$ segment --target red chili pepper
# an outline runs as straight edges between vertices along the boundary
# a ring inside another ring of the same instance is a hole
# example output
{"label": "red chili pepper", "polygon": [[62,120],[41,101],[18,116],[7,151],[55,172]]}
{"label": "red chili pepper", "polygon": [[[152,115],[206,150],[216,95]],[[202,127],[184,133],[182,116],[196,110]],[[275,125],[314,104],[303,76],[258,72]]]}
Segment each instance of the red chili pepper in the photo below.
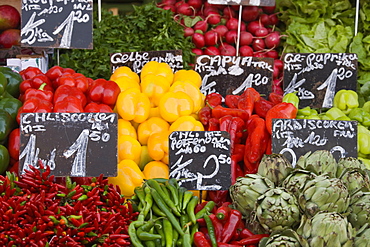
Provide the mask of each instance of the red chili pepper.
{"label": "red chili pepper", "polygon": [[230,147],[231,153],[234,153],[234,148],[235,144],[240,143],[240,140],[242,136],[242,133],[245,123],[240,117],[234,117],[230,115],[225,115],[227,116],[224,116],[219,119],[220,125],[220,131],[227,131],[230,135]]}
{"label": "red chili pepper", "polygon": [[247,228],[244,228],[240,233],[240,238],[244,239],[245,238],[252,237],[250,236],[256,235]]}
{"label": "red chili pepper", "polygon": [[233,152],[231,154],[234,158],[237,163],[243,160],[244,156],[245,145],[240,143],[236,143],[234,146]]}
{"label": "red chili pepper", "polygon": [[[239,160],[239,158],[235,158],[236,155],[232,155],[231,158],[231,183],[233,184],[235,183],[237,178],[239,177],[243,177],[244,175],[244,173],[241,167],[241,166],[237,160]],[[244,154],[244,149],[243,152]]]}
{"label": "red chili pepper", "polygon": [[240,245],[231,244],[220,242],[216,243],[218,244],[218,247],[240,247]]}
{"label": "red chili pepper", "polygon": [[110,106],[109,106],[105,104],[100,104],[93,102],[92,102],[88,104],[84,107],[84,112],[100,112],[113,113],[113,111]]}
{"label": "red chili pepper", "polygon": [[223,222],[224,222],[228,219],[231,209],[229,206],[231,205],[231,202],[224,202],[216,211],[216,215],[217,219]]}
{"label": "red chili pepper", "polygon": [[23,102],[29,99],[30,98],[35,97],[48,101],[53,102],[53,92],[48,90],[44,90],[44,89],[47,84],[45,83],[43,83],[38,89],[32,88],[28,88],[20,100]]}
{"label": "red chili pepper", "polygon": [[241,97],[240,95],[226,95],[225,98],[225,105],[230,108],[238,108],[238,103]]}
{"label": "red chili pepper", "polygon": [[266,126],[269,133],[272,134],[272,121],[274,118],[293,119],[296,117],[298,109],[291,103],[283,102],[277,104],[273,107],[267,112],[265,120],[266,120]]}
{"label": "red chili pepper", "polygon": [[272,154],[272,138],[270,135],[267,142],[267,146],[266,149],[265,154],[269,155]]}
{"label": "red chili pepper", "polygon": [[50,102],[49,101],[37,98],[31,98],[27,100],[23,103],[23,104],[18,110],[17,117],[17,121],[19,125],[20,123],[20,119],[21,113],[37,113],[35,112],[42,113],[48,113],[53,111],[53,104]]}
{"label": "red chili pepper", "polygon": [[203,107],[199,110],[198,115],[200,121],[204,126],[208,126],[209,121],[211,117],[211,112],[212,112],[210,107],[207,105]]}
{"label": "red chili pepper", "polygon": [[255,235],[242,239],[238,241],[233,241],[231,242],[232,244],[241,245],[258,244],[261,239],[265,237],[269,237],[269,234],[255,234]]}
{"label": "red chili pepper", "polygon": [[[217,207],[221,206],[223,203],[229,200],[229,191],[227,190],[220,190],[216,191],[209,191],[208,190],[207,195],[211,201],[214,201]],[[216,212],[216,207],[214,209]],[[215,213],[214,211],[213,213]]]}
{"label": "red chili pepper", "polygon": [[196,205],[195,209],[194,210],[195,215],[198,211],[199,212],[202,208],[203,210],[204,206],[209,202],[206,201],[204,201]]}
{"label": "red chili pepper", "polygon": [[[73,87],[66,85],[60,85],[56,90],[54,94],[54,104],[58,103],[59,102],[65,101],[67,97],[72,97],[77,98],[80,102],[82,109],[86,104],[87,103],[86,96],[79,90],[75,87]],[[76,102],[73,100],[71,100],[71,102]],[[81,112],[84,110],[80,111]]]}
{"label": "red chili pepper", "polygon": [[210,118],[208,124],[208,126],[207,130],[210,131],[218,131],[220,130],[219,125],[219,119],[217,118]]}
{"label": "red chili pepper", "polygon": [[223,223],[220,221],[218,219],[215,214],[210,214],[209,217],[211,221],[214,228],[216,238],[217,242],[220,242],[221,240],[223,229]]}
{"label": "red chili pepper", "polygon": [[217,93],[212,93],[207,95],[206,94],[205,100],[205,104],[207,105],[211,108],[213,108],[219,105],[221,105],[222,101],[223,98],[221,94]]}
{"label": "red chili pepper", "polygon": [[265,118],[268,111],[269,110],[274,106],[274,103],[270,102],[272,101],[267,100],[262,97],[260,97],[260,99],[255,102],[254,105],[254,113],[261,117],[261,118]]}
{"label": "red chili pepper", "polygon": [[96,79],[91,85],[87,94],[90,102],[101,103],[107,104],[108,105],[113,109],[114,106],[118,96],[121,91],[118,85],[113,81],[102,79]]}
{"label": "red chili pepper", "polygon": [[251,116],[253,112],[255,102],[259,100],[261,96],[260,95],[255,89],[250,87],[251,88],[247,88],[240,97],[240,99],[238,103],[238,108],[246,111],[249,117],[250,116]]}
{"label": "red chili pepper", "polygon": [[230,214],[228,220],[225,225],[224,228],[222,236],[222,243],[228,243],[232,238],[235,233],[239,223],[242,219],[242,215],[240,211],[233,209],[230,212]]}
{"label": "red chili pepper", "polygon": [[212,109],[212,117],[220,119],[218,118],[220,118],[227,115],[230,115],[234,117],[240,117],[243,121],[247,121],[249,117],[247,111],[241,109],[235,108],[230,108],[222,107],[220,104]]}
{"label": "red chili pepper", "polygon": [[270,102],[271,102],[275,105],[282,102],[283,96],[283,95],[272,92],[273,93],[270,93],[268,98]]}
{"label": "red chili pepper", "polygon": [[197,231],[199,232],[195,232],[194,237],[194,245],[197,247],[211,247],[211,244],[210,243],[206,238],[203,232]]}

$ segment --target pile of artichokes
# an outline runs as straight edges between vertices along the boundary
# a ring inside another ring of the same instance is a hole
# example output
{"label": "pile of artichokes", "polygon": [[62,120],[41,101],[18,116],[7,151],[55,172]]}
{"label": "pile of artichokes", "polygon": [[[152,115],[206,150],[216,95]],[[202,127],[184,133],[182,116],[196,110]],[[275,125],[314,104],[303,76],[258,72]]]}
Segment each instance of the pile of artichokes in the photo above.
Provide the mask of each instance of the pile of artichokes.
{"label": "pile of artichokes", "polygon": [[259,165],[258,174],[248,174],[243,177],[239,177],[235,183],[229,188],[234,207],[242,212],[250,229],[257,233],[269,233],[271,237],[262,239],[259,246],[263,247],[284,246],[322,247],[353,246],[370,246],[370,172],[359,159],[351,157],[340,158],[338,162],[328,150],[318,150],[313,152],[309,152],[299,158],[295,167],[281,154],[265,155]]}

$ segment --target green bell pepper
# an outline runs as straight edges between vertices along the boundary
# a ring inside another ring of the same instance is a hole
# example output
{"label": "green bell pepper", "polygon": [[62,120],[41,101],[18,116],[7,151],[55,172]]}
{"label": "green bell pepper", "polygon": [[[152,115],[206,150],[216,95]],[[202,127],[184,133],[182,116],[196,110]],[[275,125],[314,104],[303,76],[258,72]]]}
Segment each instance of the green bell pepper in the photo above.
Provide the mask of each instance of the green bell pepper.
{"label": "green bell pepper", "polygon": [[10,161],[10,156],[8,151],[6,147],[2,145],[0,145],[0,174],[3,174],[7,169],[9,165]]}
{"label": "green bell pepper", "polygon": [[8,81],[4,74],[2,73],[0,73],[0,96],[4,95],[7,92],[6,89],[8,82]]}
{"label": "green bell pepper", "polygon": [[370,125],[370,113],[365,111],[363,108],[354,108],[349,112],[348,116],[351,120],[355,120],[359,122],[361,124],[366,127],[369,127]]}
{"label": "green bell pepper", "polygon": [[0,109],[0,144],[4,144],[6,141],[8,136],[14,127],[14,121],[12,117],[9,113],[2,109]]}
{"label": "green bell pepper", "polygon": [[325,116],[327,116],[327,120],[351,120],[350,118],[346,116],[346,115],[342,110],[337,107],[332,107],[332,108],[325,112]]}
{"label": "green bell pepper", "polygon": [[1,109],[9,113],[14,121],[16,121],[17,114],[19,109],[22,105],[22,102],[19,100],[15,98],[11,97],[12,98],[4,98],[1,100],[0,101],[0,109]]}
{"label": "green bell pepper", "polygon": [[6,89],[7,92],[11,95],[16,98],[18,98],[20,94],[20,85],[23,80],[20,74],[12,70],[11,68],[7,67],[0,67],[0,71],[7,79],[8,83]]}
{"label": "green bell pepper", "polygon": [[283,96],[282,102],[291,103],[298,109],[299,105],[299,98],[296,93],[292,92],[294,93],[288,93]]}
{"label": "green bell pepper", "polygon": [[341,89],[343,90],[339,90],[335,95],[334,98],[333,106],[338,108],[344,112],[346,114],[347,114],[353,109],[359,107],[358,95],[355,91],[351,90]]}

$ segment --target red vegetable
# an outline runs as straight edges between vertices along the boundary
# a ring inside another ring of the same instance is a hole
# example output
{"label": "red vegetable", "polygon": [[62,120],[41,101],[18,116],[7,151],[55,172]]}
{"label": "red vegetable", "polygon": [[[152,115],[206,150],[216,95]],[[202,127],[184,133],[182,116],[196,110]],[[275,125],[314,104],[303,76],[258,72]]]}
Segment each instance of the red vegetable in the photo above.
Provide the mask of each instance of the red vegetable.
{"label": "red vegetable", "polygon": [[230,211],[230,215],[229,218],[224,227],[223,233],[222,236],[222,243],[228,243],[233,237],[235,233],[239,223],[242,219],[242,215],[240,211],[233,209]]}
{"label": "red vegetable", "polygon": [[211,108],[213,108],[219,105],[221,105],[222,101],[222,96],[218,93],[210,93],[212,94],[208,94],[205,99],[205,104],[209,106]]}
{"label": "red vegetable", "polygon": [[234,117],[240,117],[242,120],[247,121],[249,117],[247,111],[241,109],[233,108],[228,108],[222,107],[220,104],[212,109],[212,117],[220,119],[218,118],[220,118],[227,115],[230,115]]}
{"label": "red vegetable", "polygon": [[241,96],[239,95],[226,95],[225,98],[225,105],[230,108],[236,108],[238,107],[238,103],[240,99]]}
{"label": "red vegetable", "polygon": [[293,119],[296,117],[298,109],[291,103],[282,102],[280,103],[279,103],[273,107],[267,112],[265,120],[266,120],[266,126],[269,133],[272,134],[272,121],[274,118]]}
{"label": "red vegetable", "polygon": [[254,235],[237,241],[233,241],[231,242],[232,244],[241,245],[258,244],[261,239],[265,237],[269,237],[269,234],[256,234]]}
{"label": "red vegetable", "polygon": [[108,105],[113,109],[115,103],[120,92],[120,88],[119,87],[115,82],[103,79],[96,79],[92,84],[87,94],[90,102],[101,103]]}

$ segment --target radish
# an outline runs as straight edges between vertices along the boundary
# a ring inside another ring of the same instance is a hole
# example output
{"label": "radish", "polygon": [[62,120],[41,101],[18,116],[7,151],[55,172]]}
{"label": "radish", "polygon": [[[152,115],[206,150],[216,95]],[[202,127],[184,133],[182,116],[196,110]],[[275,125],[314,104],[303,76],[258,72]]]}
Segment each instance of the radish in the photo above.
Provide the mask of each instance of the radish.
{"label": "radish", "polygon": [[238,19],[234,18],[229,18],[226,23],[226,27],[230,30],[238,30]]}
{"label": "radish", "polygon": [[250,46],[246,45],[242,45],[244,46],[240,46],[239,50],[240,56],[253,56],[253,50]]}
{"label": "radish", "polygon": [[242,31],[240,32],[240,36],[239,45],[241,46],[246,45],[250,45],[252,43],[253,39],[253,35],[250,33],[246,31]]}
{"label": "radish", "polygon": [[272,6],[262,6],[262,9],[264,13],[271,14],[275,12],[276,6],[276,5]]}
{"label": "radish", "polygon": [[252,46],[253,50],[257,52],[262,50],[265,49],[266,45],[265,44],[264,39],[260,38],[255,38],[252,43]]}
{"label": "radish", "polygon": [[270,25],[278,25],[279,21],[278,16],[277,18],[277,14],[271,14],[269,17]]}
{"label": "radish", "polygon": [[263,26],[267,26],[272,25],[272,23],[269,15],[265,14],[261,14],[259,19],[261,23]]}
{"label": "radish", "polygon": [[217,32],[219,34],[219,38],[221,39],[225,39],[225,36],[228,31],[229,31],[227,27],[224,25],[217,25],[213,30]]}
{"label": "radish", "polygon": [[186,3],[184,3],[182,4],[178,6],[177,5],[176,12],[183,15],[190,16],[194,14],[195,13],[193,8],[188,4]]}
{"label": "radish", "polygon": [[274,66],[275,66],[281,71],[283,71],[284,67],[284,64],[282,60],[280,59],[274,59]]}
{"label": "radish", "polygon": [[247,29],[247,31],[253,34],[259,29],[263,27],[265,27],[258,21],[251,21],[253,22],[249,22],[246,29]]}
{"label": "radish", "polygon": [[280,33],[277,31],[275,31],[271,33],[266,36],[264,40],[265,44],[267,48],[273,48],[277,47],[280,43]]}
{"label": "radish", "polygon": [[221,22],[221,17],[219,13],[217,12],[210,11],[209,14],[206,19],[207,23],[209,23],[211,25],[216,25]]}
{"label": "radish", "polygon": [[160,2],[160,4],[159,2],[157,6],[159,7],[168,6],[175,5],[176,1],[177,0],[164,0]]}
{"label": "radish", "polygon": [[273,79],[273,85],[280,87],[281,87],[283,82],[282,78],[278,79]]}
{"label": "radish", "polygon": [[234,46],[227,44],[223,43],[223,45],[219,47],[220,53],[220,55],[227,56],[236,56],[236,48]]}
{"label": "radish", "polygon": [[198,30],[202,31],[204,34],[208,29],[208,25],[207,21],[203,20],[196,22],[194,26],[193,27],[195,31]]}
{"label": "radish", "polygon": [[237,16],[236,13],[236,11],[231,8],[229,7],[231,6],[226,6],[223,11],[223,16],[228,19],[228,18],[232,18]]}
{"label": "radish", "polygon": [[264,37],[270,33],[268,32],[267,28],[263,27],[258,28],[256,31],[255,29],[254,35],[257,37]]}
{"label": "radish", "polygon": [[256,6],[245,6],[242,10],[242,20],[246,22],[250,22],[256,20],[258,17],[260,13],[260,8]]}
{"label": "radish", "polygon": [[204,16],[208,16],[210,13],[210,12],[214,12],[218,13],[219,11],[215,6],[209,5],[205,7],[204,6],[203,12]]}
{"label": "radish", "polygon": [[194,33],[195,32],[193,28],[189,27],[185,27],[184,31],[184,35],[185,37],[192,36]]}
{"label": "radish", "polygon": [[161,8],[165,10],[170,10],[174,13],[176,13],[176,7],[173,5],[166,5]]}
{"label": "radish", "polygon": [[220,51],[217,47],[213,46],[208,46],[210,47],[206,47],[203,52],[204,55],[220,55]]}
{"label": "radish", "polygon": [[203,4],[202,0],[188,0],[187,3],[192,7],[197,10],[201,8]]}
{"label": "radish", "polygon": [[225,39],[226,43],[230,44],[231,45],[236,44],[237,40],[237,34],[238,36],[237,30],[229,30],[225,35]]}
{"label": "radish", "polygon": [[200,49],[205,46],[205,42],[204,35],[200,33],[195,32],[192,37],[192,41],[195,45],[197,49],[198,48]]}
{"label": "radish", "polygon": [[273,78],[275,79],[279,78],[280,72],[279,68],[275,66],[275,65],[274,63],[273,70]]}
{"label": "radish", "polygon": [[213,30],[211,30],[207,31],[204,35],[205,45],[208,46],[213,46],[217,44],[219,40],[218,34],[217,32]]}
{"label": "radish", "polygon": [[275,50],[270,50],[265,53],[267,58],[268,57],[275,59],[278,59],[279,55],[279,53]]}
{"label": "radish", "polygon": [[203,55],[203,53],[202,49],[197,48],[193,48],[192,51],[194,54],[199,55]]}

